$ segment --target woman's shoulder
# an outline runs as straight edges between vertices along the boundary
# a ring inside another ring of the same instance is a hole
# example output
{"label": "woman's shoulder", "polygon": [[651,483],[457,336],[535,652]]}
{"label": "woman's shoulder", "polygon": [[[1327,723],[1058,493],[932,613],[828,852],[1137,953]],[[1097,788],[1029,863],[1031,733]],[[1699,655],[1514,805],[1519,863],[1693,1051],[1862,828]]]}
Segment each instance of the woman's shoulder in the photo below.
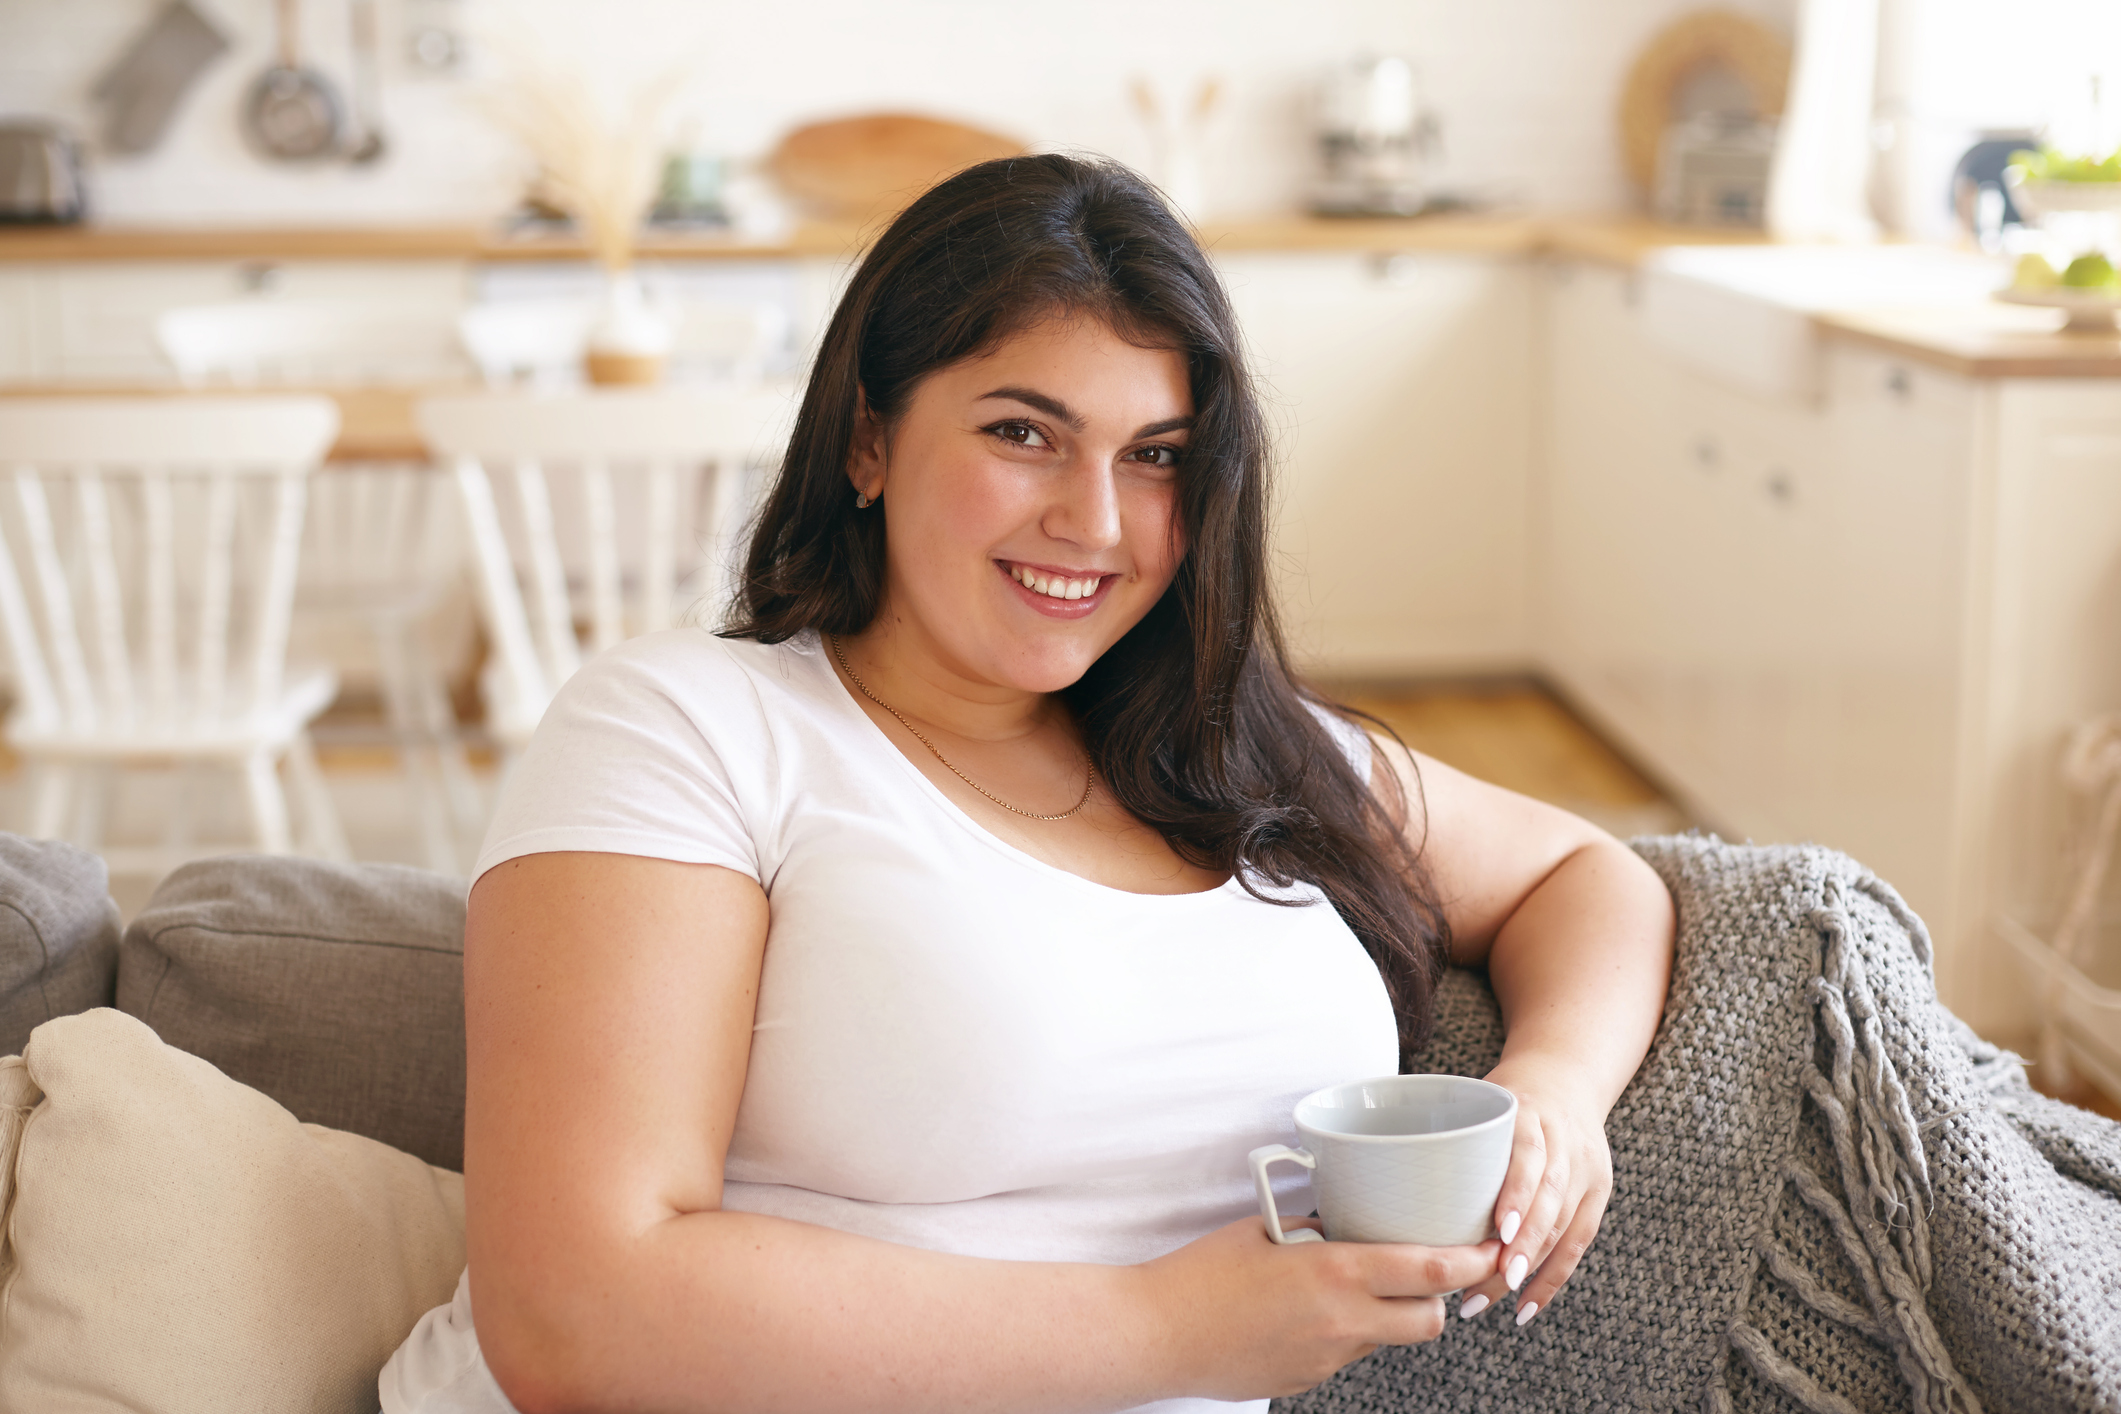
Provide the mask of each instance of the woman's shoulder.
{"label": "woman's shoulder", "polygon": [[725,638],[699,627],[680,627],[645,634],[614,645],[583,666],[560,691],[561,700],[662,698],[689,716],[742,716],[747,708],[773,700],[777,709],[817,698],[823,670],[815,634],[805,634],[781,643]]}

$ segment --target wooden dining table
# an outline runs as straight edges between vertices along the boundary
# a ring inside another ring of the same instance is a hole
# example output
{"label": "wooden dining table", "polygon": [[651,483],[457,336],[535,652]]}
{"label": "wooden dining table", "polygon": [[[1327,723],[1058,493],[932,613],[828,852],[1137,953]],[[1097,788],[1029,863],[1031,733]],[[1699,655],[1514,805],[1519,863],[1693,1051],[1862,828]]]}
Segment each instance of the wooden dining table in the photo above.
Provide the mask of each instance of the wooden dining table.
{"label": "wooden dining table", "polygon": [[431,454],[416,425],[415,408],[422,399],[433,396],[481,391],[483,384],[467,380],[422,385],[219,387],[195,390],[166,384],[32,383],[0,383],[0,397],[17,398],[84,397],[159,397],[315,394],[331,398],[339,406],[341,421],[337,437],[326,457],[329,463],[426,462]]}

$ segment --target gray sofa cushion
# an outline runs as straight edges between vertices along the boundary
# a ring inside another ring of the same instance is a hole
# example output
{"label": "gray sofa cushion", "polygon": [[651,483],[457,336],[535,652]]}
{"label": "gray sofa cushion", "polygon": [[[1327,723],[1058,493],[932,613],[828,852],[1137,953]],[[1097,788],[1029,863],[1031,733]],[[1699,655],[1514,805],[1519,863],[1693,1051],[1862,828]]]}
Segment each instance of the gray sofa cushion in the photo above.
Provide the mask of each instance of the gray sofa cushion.
{"label": "gray sofa cushion", "polygon": [[66,844],[0,833],[0,1055],[21,1054],[31,1030],[49,1019],[112,1004],[119,945],[119,914],[108,895],[106,867],[100,858]]}
{"label": "gray sofa cushion", "polygon": [[208,1060],[224,1073],[271,1096],[302,1120],[369,1136],[445,1168],[461,1169],[465,1071],[461,958],[465,881],[401,866],[242,856],[189,864],[166,879],[125,933],[119,961],[116,1005],[150,1025],[165,1042]]}

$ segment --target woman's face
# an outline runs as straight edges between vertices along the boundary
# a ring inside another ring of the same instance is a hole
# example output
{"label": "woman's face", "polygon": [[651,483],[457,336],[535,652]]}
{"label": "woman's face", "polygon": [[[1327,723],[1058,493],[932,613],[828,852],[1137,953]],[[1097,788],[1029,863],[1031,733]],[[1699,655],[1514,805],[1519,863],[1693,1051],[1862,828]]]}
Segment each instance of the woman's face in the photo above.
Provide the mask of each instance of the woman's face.
{"label": "woman's face", "polygon": [[1059,318],[1036,325],[985,355],[943,368],[920,382],[888,444],[860,449],[850,472],[857,488],[880,498],[887,513],[887,578],[881,619],[890,632],[916,634],[945,670],[971,681],[1042,693],[1068,686],[1138,621],[1167,589],[1185,549],[1177,517],[1177,475],[1194,412],[1186,362],[1177,351],[1134,346],[1093,318]]}

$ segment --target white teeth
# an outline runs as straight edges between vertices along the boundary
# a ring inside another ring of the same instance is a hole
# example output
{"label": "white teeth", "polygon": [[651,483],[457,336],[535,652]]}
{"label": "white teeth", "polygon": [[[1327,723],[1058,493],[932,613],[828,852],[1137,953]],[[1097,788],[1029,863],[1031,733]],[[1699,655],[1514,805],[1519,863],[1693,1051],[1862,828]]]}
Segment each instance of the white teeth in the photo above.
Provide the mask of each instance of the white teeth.
{"label": "white teeth", "polygon": [[1013,578],[1035,592],[1061,600],[1077,600],[1093,594],[1101,583],[1102,576],[1076,580],[1065,579],[1058,576],[1046,577],[1024,566],[1011,566],[1010,573]]}

